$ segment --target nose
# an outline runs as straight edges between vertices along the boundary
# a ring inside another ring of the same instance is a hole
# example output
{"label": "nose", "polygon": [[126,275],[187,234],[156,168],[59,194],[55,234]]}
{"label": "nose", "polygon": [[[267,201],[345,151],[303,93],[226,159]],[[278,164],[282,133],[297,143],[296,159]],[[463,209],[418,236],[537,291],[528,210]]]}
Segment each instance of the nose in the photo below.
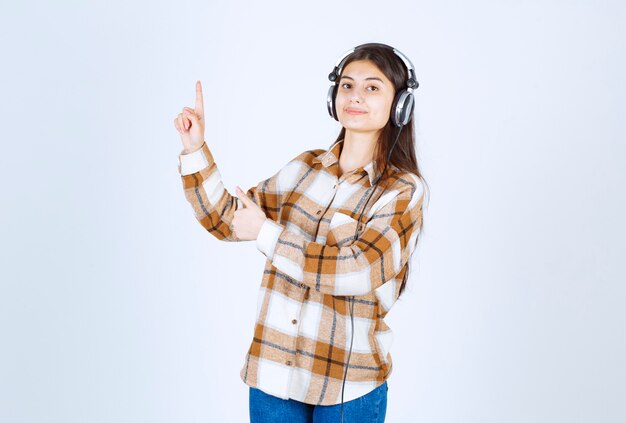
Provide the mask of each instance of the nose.
{"label": "nose", "polygon": [[356,91],[358,90],[354,90],[351,96],[350,101],[353,103],[360,103],[362,99],[361,100],[361,95]]}

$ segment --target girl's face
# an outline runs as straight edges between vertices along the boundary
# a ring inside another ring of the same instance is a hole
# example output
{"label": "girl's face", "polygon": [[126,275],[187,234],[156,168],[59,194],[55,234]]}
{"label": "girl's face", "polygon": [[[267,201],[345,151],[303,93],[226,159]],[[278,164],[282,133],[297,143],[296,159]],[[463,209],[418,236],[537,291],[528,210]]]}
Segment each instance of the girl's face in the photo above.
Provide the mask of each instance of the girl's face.
{"label": "girl's face", "polygon": [[347,131],[379,133],[389,120],[391,107],[395,96],[395,90],[392,83],[371,61],[360,60],[349,63],[343,70],[336,97],[336,109],[339,121]]}

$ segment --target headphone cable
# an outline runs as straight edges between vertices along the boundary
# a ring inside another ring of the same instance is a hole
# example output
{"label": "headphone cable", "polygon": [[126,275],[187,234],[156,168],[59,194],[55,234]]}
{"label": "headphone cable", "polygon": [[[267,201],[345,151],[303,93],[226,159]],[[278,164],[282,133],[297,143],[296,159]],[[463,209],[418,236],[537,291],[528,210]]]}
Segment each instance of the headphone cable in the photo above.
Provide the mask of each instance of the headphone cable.
{"label": "headphone cable", "polygon": [[[348,369],[353,346],[354,334],[354,296],[349,297],[350,305],[351,335],[350,338],[350,345],[348,355],[345,366],[341,391],[341,423],[344,423],[344,392]],[[381,174],[377,178],[374,186],[367,200],[361,210],[355,231],[354,241],[356,241],[358,237],[358,232],[362,216],[365,209],[384,174],[392,154],[394,148],[399,138],[401,132],[404,126],[400,125],[399,129],[391,148]]]}

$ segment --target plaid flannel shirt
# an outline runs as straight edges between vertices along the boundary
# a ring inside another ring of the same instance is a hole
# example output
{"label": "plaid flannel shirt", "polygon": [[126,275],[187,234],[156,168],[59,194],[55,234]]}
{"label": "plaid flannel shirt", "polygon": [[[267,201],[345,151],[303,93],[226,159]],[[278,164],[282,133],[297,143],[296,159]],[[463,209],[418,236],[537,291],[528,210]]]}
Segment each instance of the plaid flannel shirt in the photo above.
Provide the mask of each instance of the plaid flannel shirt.
{"label": "plaid flannel shirt", "polygon": [[[422,218],[423,186],[417,175],[401,171],[390,163],[387,173],[391,175],[391,185],[385,190],[379,186],[365,209],[357,241],[354,236],[360,211],[370,192],[376,176],[374,162],[339,176],[338,160],[343,144],[341,139],[329,148],[306,151],[288,162],[279,172],[248,190],[247,194],[268,216],[257,237],[256,246],[267,258],[258,296],[256,319],[252,343],[246,355],[240,378],[248,385],[283,399],[291,398],[308,404],[332,405],[340,402],[344,368],[349,353],[351,333],[350,300],[352,296],[354,334],[344,391],[344,401],[355,399],[378,387],[389,377],[393,365],[389,351],[393,336],[383,319],[397,299],[408,261],[415,248]],[[195,152],[179,155],[179,167],[185,195],[201,225],[220,241],[239,241],[230,229],[235,210],[243,207],[239,199],[225,189],[212,154],[205,143]]]}

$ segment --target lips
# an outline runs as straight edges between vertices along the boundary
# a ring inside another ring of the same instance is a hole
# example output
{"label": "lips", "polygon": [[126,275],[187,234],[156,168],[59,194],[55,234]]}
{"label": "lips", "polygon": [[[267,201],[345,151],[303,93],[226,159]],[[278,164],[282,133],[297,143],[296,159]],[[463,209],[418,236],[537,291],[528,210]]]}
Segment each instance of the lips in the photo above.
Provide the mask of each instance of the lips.
{"label": "lips", "polygon": [[366,110],[360,109],[350,107],[345,109],[346,113],[353,115],[359,115],[366,114],[367,112]]}

